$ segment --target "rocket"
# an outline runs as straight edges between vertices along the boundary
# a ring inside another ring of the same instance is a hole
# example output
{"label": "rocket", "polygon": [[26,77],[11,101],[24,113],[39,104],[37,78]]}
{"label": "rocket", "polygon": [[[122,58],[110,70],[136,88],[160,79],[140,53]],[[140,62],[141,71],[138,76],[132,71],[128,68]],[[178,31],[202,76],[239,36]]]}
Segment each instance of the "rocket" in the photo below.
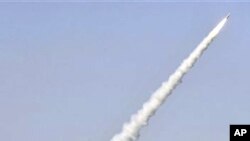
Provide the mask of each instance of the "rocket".
{"label": "rocket", "polygon": [[228,13],[226,17],[228,19],[230,17],[230,13]]}

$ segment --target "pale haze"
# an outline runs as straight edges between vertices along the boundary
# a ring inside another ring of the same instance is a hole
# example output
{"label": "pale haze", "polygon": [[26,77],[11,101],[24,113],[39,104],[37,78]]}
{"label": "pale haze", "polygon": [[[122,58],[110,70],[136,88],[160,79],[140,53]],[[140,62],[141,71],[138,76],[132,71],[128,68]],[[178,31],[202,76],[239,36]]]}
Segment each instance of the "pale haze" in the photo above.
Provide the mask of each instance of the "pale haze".
{"label": "pale haze", "polygon": [[166,140],[177,141],[209,141],[213,140],[224,141],[229,141],[229,124],[250,124],[250,89],[249,85],[250,75],[250,51],[249,47],[250,41],[250,3],[32,3],[0,3],[0,10],[0,100],[0,140],[9,141],[108,141],[121,130],[123,123],[129,120],[130,116],[136,112],[151,95],[173,72],[218,22],[230,12],[230,19],[217,37],[195,66],[184,78],[180,86],[176,89],[142,131],[138,141],[162,141]]}

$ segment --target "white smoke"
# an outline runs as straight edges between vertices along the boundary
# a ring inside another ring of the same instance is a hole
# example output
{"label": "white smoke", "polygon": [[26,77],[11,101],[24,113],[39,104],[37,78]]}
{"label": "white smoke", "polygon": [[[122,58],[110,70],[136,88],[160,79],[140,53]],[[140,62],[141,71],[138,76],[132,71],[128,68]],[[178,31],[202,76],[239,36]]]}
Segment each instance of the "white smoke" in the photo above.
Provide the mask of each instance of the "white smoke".
{"label": "white smoke", "polygon": [[217,35],[220,31],[227,21],[229,15],[223,19],[222,20],[208,35],[196,48],[189,56],[189,57],[185,59],[177,69],[169,78],[166,82],[163,82],[161,87],[154,92],[151,97],[136,114],[132,116],[129,122],[124,124],[122,131],[111,139],[111,141],[133,141],[137,139],[139,135],[140,129],[147,124],[151,116],[153,116],[156,111],[164,102],[166,98],[170,95],[173,90],[179,83],[184,75],[188,72],[203,53],[208,47],[209,45]]}

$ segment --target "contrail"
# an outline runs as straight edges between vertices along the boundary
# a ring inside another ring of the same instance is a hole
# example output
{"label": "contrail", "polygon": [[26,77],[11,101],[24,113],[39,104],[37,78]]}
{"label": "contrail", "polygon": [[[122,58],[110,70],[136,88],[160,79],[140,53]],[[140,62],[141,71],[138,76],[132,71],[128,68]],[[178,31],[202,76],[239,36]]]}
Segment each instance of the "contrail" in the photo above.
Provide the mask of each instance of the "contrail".
{"label": "contrail", "polygon": [[209,45],[218,34],[227,21],[230,15],[229,14],[224,18],[223,18],[221,22],[210,32],[196,48],[181,64],[177,69],[169,78],[167,81],[162,83],[162,86],[155,91],[147,102],[143,104],[143,106],[136,114],[132,116],[129,122],[124,124],[122,131],[111,139],[111,141],[134,141],[138,138],[139,134],[141,128],[147,125],[148,121],[150,118],[164,102],[166,99],[171,93],[179,83],[183,77],[192,67],[199,58],[208,47]]}

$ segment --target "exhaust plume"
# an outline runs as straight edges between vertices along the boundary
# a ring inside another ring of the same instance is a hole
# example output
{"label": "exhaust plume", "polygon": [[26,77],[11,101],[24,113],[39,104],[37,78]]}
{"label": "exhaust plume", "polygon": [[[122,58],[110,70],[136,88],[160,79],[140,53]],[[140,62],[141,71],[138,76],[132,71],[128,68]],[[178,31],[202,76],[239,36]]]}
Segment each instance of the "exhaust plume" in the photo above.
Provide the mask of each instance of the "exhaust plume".
{"label": "exhaust plume", "polygon": [[139,134],[141,128],[147,125],[148,121],[150,118],[164,102],[166,99],[171,93],[179,83],[183,77],[192,67],[199,58],[208,47],[209,45],[218,34],[227,21],[229,16],[230,15],[227,15],[203,40],[194,50],[181,64],[177,69],[169,78],[167,81],[162,83],[162,86],[155,91],[147,102],[143,104],[143,106],[136,114],[131,116],[131,118],[129,122],[124,124],[121,133],[118,134],[114,136],[111,140],[112,141],[134,141],[138,138]]}

